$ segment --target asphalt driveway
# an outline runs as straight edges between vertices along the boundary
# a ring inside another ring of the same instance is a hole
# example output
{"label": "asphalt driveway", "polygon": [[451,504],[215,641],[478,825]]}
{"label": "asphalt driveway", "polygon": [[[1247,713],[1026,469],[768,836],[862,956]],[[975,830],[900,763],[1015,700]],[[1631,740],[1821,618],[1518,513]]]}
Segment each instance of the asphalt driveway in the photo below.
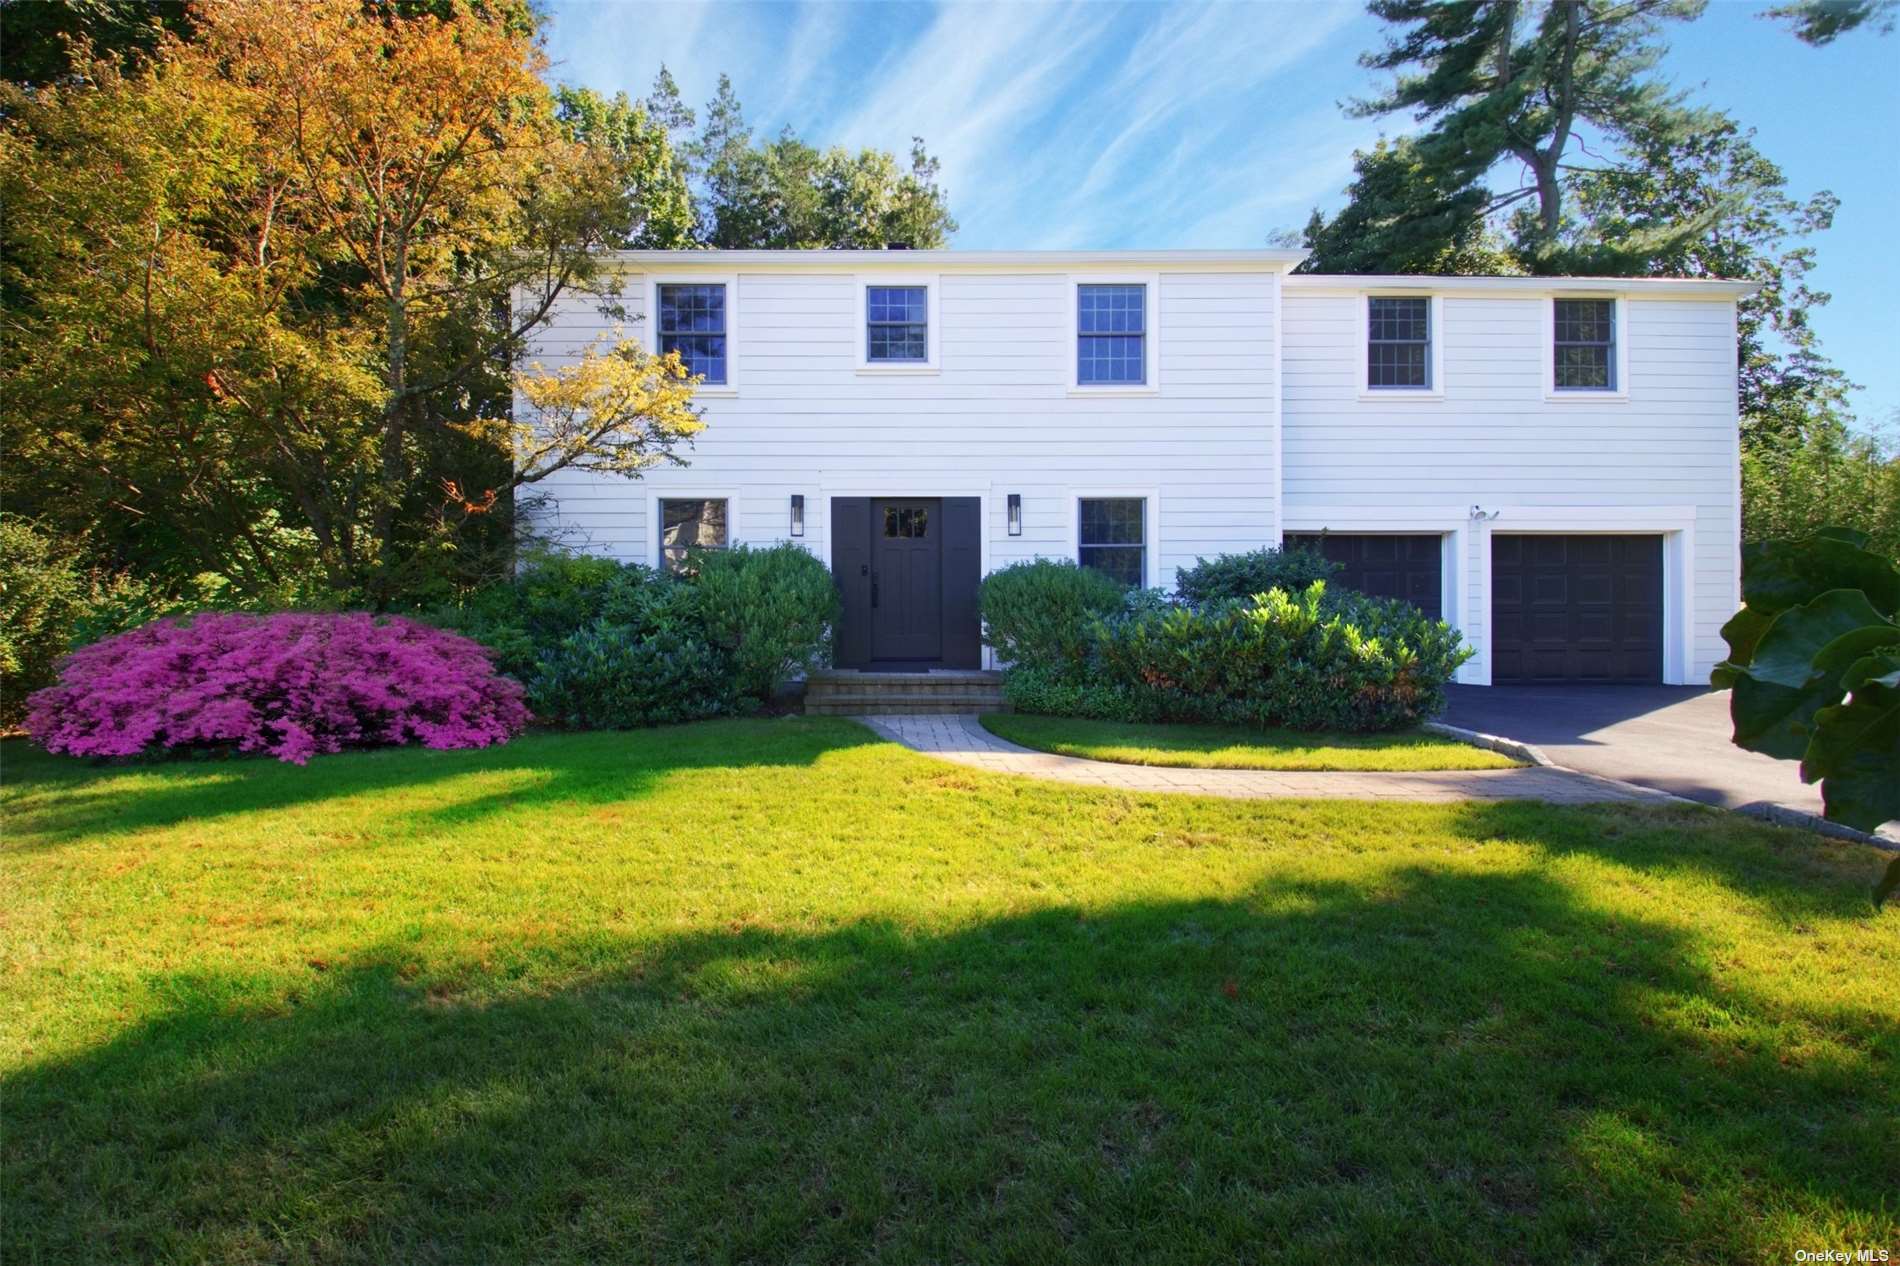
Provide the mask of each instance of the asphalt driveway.
{"label": "asphalt driveway", "polygon": [[1696,687],[1596,686],[1452,686],[1445,722],[1534,744],[1560,765],[1663,790],[1698,801],[1734,808],[1765,801],[1819,814],[1823,808],[1818,789],[1800,782],[1796,763],[1747,752],[1732,745],[1727,693]]}

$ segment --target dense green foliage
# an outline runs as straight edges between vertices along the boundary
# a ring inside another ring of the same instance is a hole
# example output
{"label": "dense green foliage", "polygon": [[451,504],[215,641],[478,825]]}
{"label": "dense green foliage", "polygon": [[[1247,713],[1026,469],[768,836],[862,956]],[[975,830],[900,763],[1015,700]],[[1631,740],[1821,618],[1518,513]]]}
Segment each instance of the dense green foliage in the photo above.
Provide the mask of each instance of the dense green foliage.
{"label": "dense green foliage", "polygon": [[[791,249],[832,248],[880,249],[891,245],[923,249],[943,246],[956,227],[937,182],[939,164],[914,137],[907,165],[886,150],[861,149],[855,154],[839,146],[820,151],[787,127],[770,140],[755,140],[729,79],[723,75],[697,134],[680,144],[689,157],[695,184],[699,242],[710,247]],[[671,81],[663,72],[649,107],[690,127],[694,116],[667,98]]]}
{"label": "dense green foliage", "polygon": [[0,1084],[6,1119],[0,1259],[9,1262],[824,1263],[1577,1262],[1792,1263],[1802,1249],[1900,1243],[1892,1164],[1900,1149],[1895,928],[1866,914],[1863,877],[1876,851],[1695,809],[1234,800],[1097,790],[960,769],[881,741],[847,720],[790,717],[620,733],[526,735],[497,749],[320,756],[303,770],[260,761],[101,769],[8,745],[0,804],[8,829]]}
{"label": "dense green foliage", "polygon": [[[1424,130],[1356,153],[1347,205],[1330,219],[1315,212],[1304,233],[1310,272],[1671,276],[1749,279],[1762,289],[1737,304],[1738,378],[1745,453],[1744,533],[1750,540],[1806,532],[1847,518],[1879,541],[1888,539],[1892,497],[1867,497],[1869,486],[1891,481],[1891,462],[1857,433],[1847,407],[1848,380],[1821,350],[1810,316],[1830,298],[1807,281],[1816,258],[1810,238],[1830,228],[1839,203],[1831,192],[1791,196],[1783,170],[1755,147],[1752,131],[1718,111],[1692,109],[1654,73],[1664,22],[1694,17],[1700,3],[1440,4],[1427,0],[1379,0],[1370,7],[1393,26],[1392,39],[1365,63],[1400,73],[1393,90],[1354,109],[1423,119]],[[1869,19],[1877,5],[1826,1],[1781,9],[1815,43]],[[1527,179],[1516,188],[1494,188],[1500,170],[1522,170]]]}
{"label": "dense green foliage", "polygon": [[1741,461],[1744,539],[1753,543],[1809,536],[1832,524],[1859,531],[1868,537],[1869,548],[1900,565],[1900,452],[1888,435],[1851,432],[1842,427],[1823,425],[1804,436],[1759,438],[1745,446]]}
{"label": "dense green foliage", "polygon": [[1182,599],[1192,605],[1250,598],[1276,588],[1291,592],[1303,592],[1315,581],[1329,581],[1341,568],[1314,550],[1302,548],[1279,549],[1265,548],[1246,552],[1222,554],[1211,559],[1199,558],[1193,566],[1178,571],[1176,589]]}
{"label": "dense green foliage", "polygon": [[1869,23],[1881,35],[1889,34],[1894,30],[1896,11],[1900,9],[1900,0],[1791,0],[1768,10],[1766,15],[1786,21],[1800,40],[1814,46],[1826,45],[1846,33]]}
{"label": "dense green foliage", "polygon": [[1322,581],[1294,595],[1278,588],[1252,599],[1140,614],[1098,625],[1094,664],[1099,673],[1128,692],[1141,715],[1158,719],[1355,732],[1382,731],[1413,726],[1443,710],[1445,683],[1470,654],[1455,630],[1404,602],[1348,593],[1328,594]]}
{"label": "dense green foliage", "polygon": [[492,650],[499,668],[527,685],[529,704],[540,719],[566,725],[622,728],[712,717],[763,706],[786,679],[823,664],[836,611],[836,589],[824,567],[806,551],[790,544],[762,549],[742,547],[699,554],[683,576],[603,558],[555,555],[534,559],[515,579],[478,589],[461,602],[424,611],[424,620],[468,635]]}
{"label": "dense green foliage", "polygon": [[1042,559],[1010,565],[993,572],[983,580],[979,604],[985,639],[1005,663],[1045,667],[1064,673],[1086,661],[1092,644],[1091,621],[1122,610],[1125,588],[1102,573],[1065,561]]}
{"label": "dense green foliage", "polygon": [[[941,245],[954,226],[921,142],[904,162],[878,149],[820,151],[789,134],[756,142],[727,83],[698,131],[667,76],[644,103],[549,83],[534,7],[516,0],[203,0],[195,6],[67,0],[6,6],[5,84],[0,84],[0,182],[8,210],[0,250],[0,425],[8,452],[0,495],[67,545],[90,573],[133,576],[161,607],[183,605],[207,582],[235,605],[397,609],[447,599],[509,572],[537,481],[570,466],[635,478],[698,424],[679,394],[653,390],[665,363],[624,346],[591,349],[581,358],[625,364],[618,378],[581,375],[544,404],[526,389],[536,338],[556,304],[581,297],[612,311],[620,284],[599,253],[612,247]],[[509,413],[524,398],[538,426],[526,435]],[[631,400],[629,417],[601,406]]]}
{"label": "dense green foliage", "polygon": [[829,656],[830,632],[839,615],[839,592],[828,570],[810,551],[789,542],[763,548],[741,546],[705,553],[696,559],[691,580],[706,640],[730,658],[739,695],[763,702],[782,682],[823,665]]}
{"label": "dense green foliage", "polygon": [[87,583],[70,554],[29,523],[12,515],[0,515],[0,726],[10,727],[20,722],[28,693],[52,683],[59,658],[68,650],[73,629],[86,610]]}
{"label": "dense green foliage", "polygon": [[680,598],[645,609],[646,620],[600,619],[563,637],[538,661],[530,678],[528,703],[541,721],[583,728],[628,728],[706,719],[736,712],[739,702],[729,656],[705,641],[691,620],[680,618],[689,604],[684,586],[669,586]]}
{"label": "dense green foliage", "polygon": [[1900,618],[1900,566],[1867,548],[1864,535],[1831,528],[1807,539],[1753,544],[1745,552],[1743,583],[1745,607],[1722,628],[1731,656],[1714,670],[1713,685],[1730,689],[1735,744],[1750,750],[1800,762],[1803,781],[1820,783],[1828,817],[1869,832],[1900,816]]}
{"label": "dense green foliage", "polygon": [[1283,585],[1239,599],[1218,597],[1218,584],[1247,584],[1271,568],[1287,574],[1328,564],[1310,554],[1262,552],[1202,564],[1201,597],[1191,604],[1143,590],[1130,601],[1095,574],[1067,563],[1039,562],[1006,567],[985,581],[982,603],[988,639],[1007,663],[1004,694],[1017,711],[1121,721],[1194,721],[1359,732],[1411,726],[1443,709],[1443,687],[1468,654],[1455,631],[1401,601],[1375,599],[1314,581],[1290,595]]}
{"label": "dense green foliage", "polygon": [[[1399,115],[1424,127],[1401,143],[1361,157],[1352,203],[1332,225],[1316,214],[1308,232],[1312,271],[1437,271],[1462,258],[1492,223],[1508,222],[1513,254],[1526,272],[1557,274],[1580,270],[1565,237],[1570,194],[1595,142],[1599,146],[1639,132],[1660,137],[1688,135],[1703,119],[1654,72],[1663,52],[1661,25],[1699,15],[1706,0],[1545,0],[1539,3],[1441,3],[1437,0],[1370,0],[1369,9],[1392,29],[1385,47],[1361,59],[1372,70],[1396,72],[1388,90],[1352,106],[1359,115]],[[1691,221],[1655,225],[1638,241],[1598,244],[1598,252],[1645,255],[1705,226]],[[1523,173],[1515,188],[1493,188],[1502,172]]]}

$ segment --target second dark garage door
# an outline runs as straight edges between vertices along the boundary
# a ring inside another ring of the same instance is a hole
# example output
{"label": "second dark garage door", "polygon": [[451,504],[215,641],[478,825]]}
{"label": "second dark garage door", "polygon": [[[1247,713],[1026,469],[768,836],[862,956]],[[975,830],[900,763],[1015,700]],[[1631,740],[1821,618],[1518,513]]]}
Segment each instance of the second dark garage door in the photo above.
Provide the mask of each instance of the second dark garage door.
{"label": "second dark garage door", "polygon": [[1663,655],[1663,539],[1656,535],[1493,535],[1492,539],[1492,678],[1494,682],[1554,682],[1653,683],[1661,680]]}
{"label": "second dark garage door", "polygon": [[1433,619],[1442,618],[1442,535],[1340,534],[1329,533],[1321,535],[1287,534],[1286,546],[1311,548],[1342,566],[1333,583],[1377,596],[1407,599]]}

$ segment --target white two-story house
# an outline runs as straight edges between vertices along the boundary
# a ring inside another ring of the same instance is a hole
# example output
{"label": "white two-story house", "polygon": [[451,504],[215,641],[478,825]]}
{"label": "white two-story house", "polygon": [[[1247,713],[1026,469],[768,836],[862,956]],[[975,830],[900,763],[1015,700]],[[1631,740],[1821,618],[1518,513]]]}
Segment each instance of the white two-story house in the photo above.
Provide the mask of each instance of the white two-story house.
{"label": "white two-story house", "polygon": [[[655,565],[683,547],[797,541],[829,564],[841,588],[838,665],[858,668],[977,667],[983,660],[975,599],[980,576],[1020,559],[1066,557],[1136,584],[1166,587],[1199,557],[1291,542],[1311,543],[1342,564],[1345,584],[1411,600],[1457,627],[1476,651],[1461,680],[1701,683],[1726,651],[1717,631],[1738,604],[1739,518],[1735,303],[1751,286],[1720,281],[1292,275],[1301,251],[634,251],[617,257],[625,319],[656,350],[676,350],[705,380],[696,393],[708,424],[680,468],[656,469],[639,481],[570,472],[545,483],[544,527],[570,546]],[[612,329],[593,299],[561,307],[534,355],[551,366]]]}

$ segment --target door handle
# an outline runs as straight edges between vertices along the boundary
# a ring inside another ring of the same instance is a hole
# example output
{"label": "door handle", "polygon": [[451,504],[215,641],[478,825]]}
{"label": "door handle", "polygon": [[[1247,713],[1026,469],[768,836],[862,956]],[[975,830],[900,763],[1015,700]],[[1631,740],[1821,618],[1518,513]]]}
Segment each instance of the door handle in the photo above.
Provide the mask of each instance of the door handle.
{"label": "door handle", "polygon": [[879,579],[878,574],[874,569],[871,574],[870,604],[872,608],[877,608],[879,604]]}

